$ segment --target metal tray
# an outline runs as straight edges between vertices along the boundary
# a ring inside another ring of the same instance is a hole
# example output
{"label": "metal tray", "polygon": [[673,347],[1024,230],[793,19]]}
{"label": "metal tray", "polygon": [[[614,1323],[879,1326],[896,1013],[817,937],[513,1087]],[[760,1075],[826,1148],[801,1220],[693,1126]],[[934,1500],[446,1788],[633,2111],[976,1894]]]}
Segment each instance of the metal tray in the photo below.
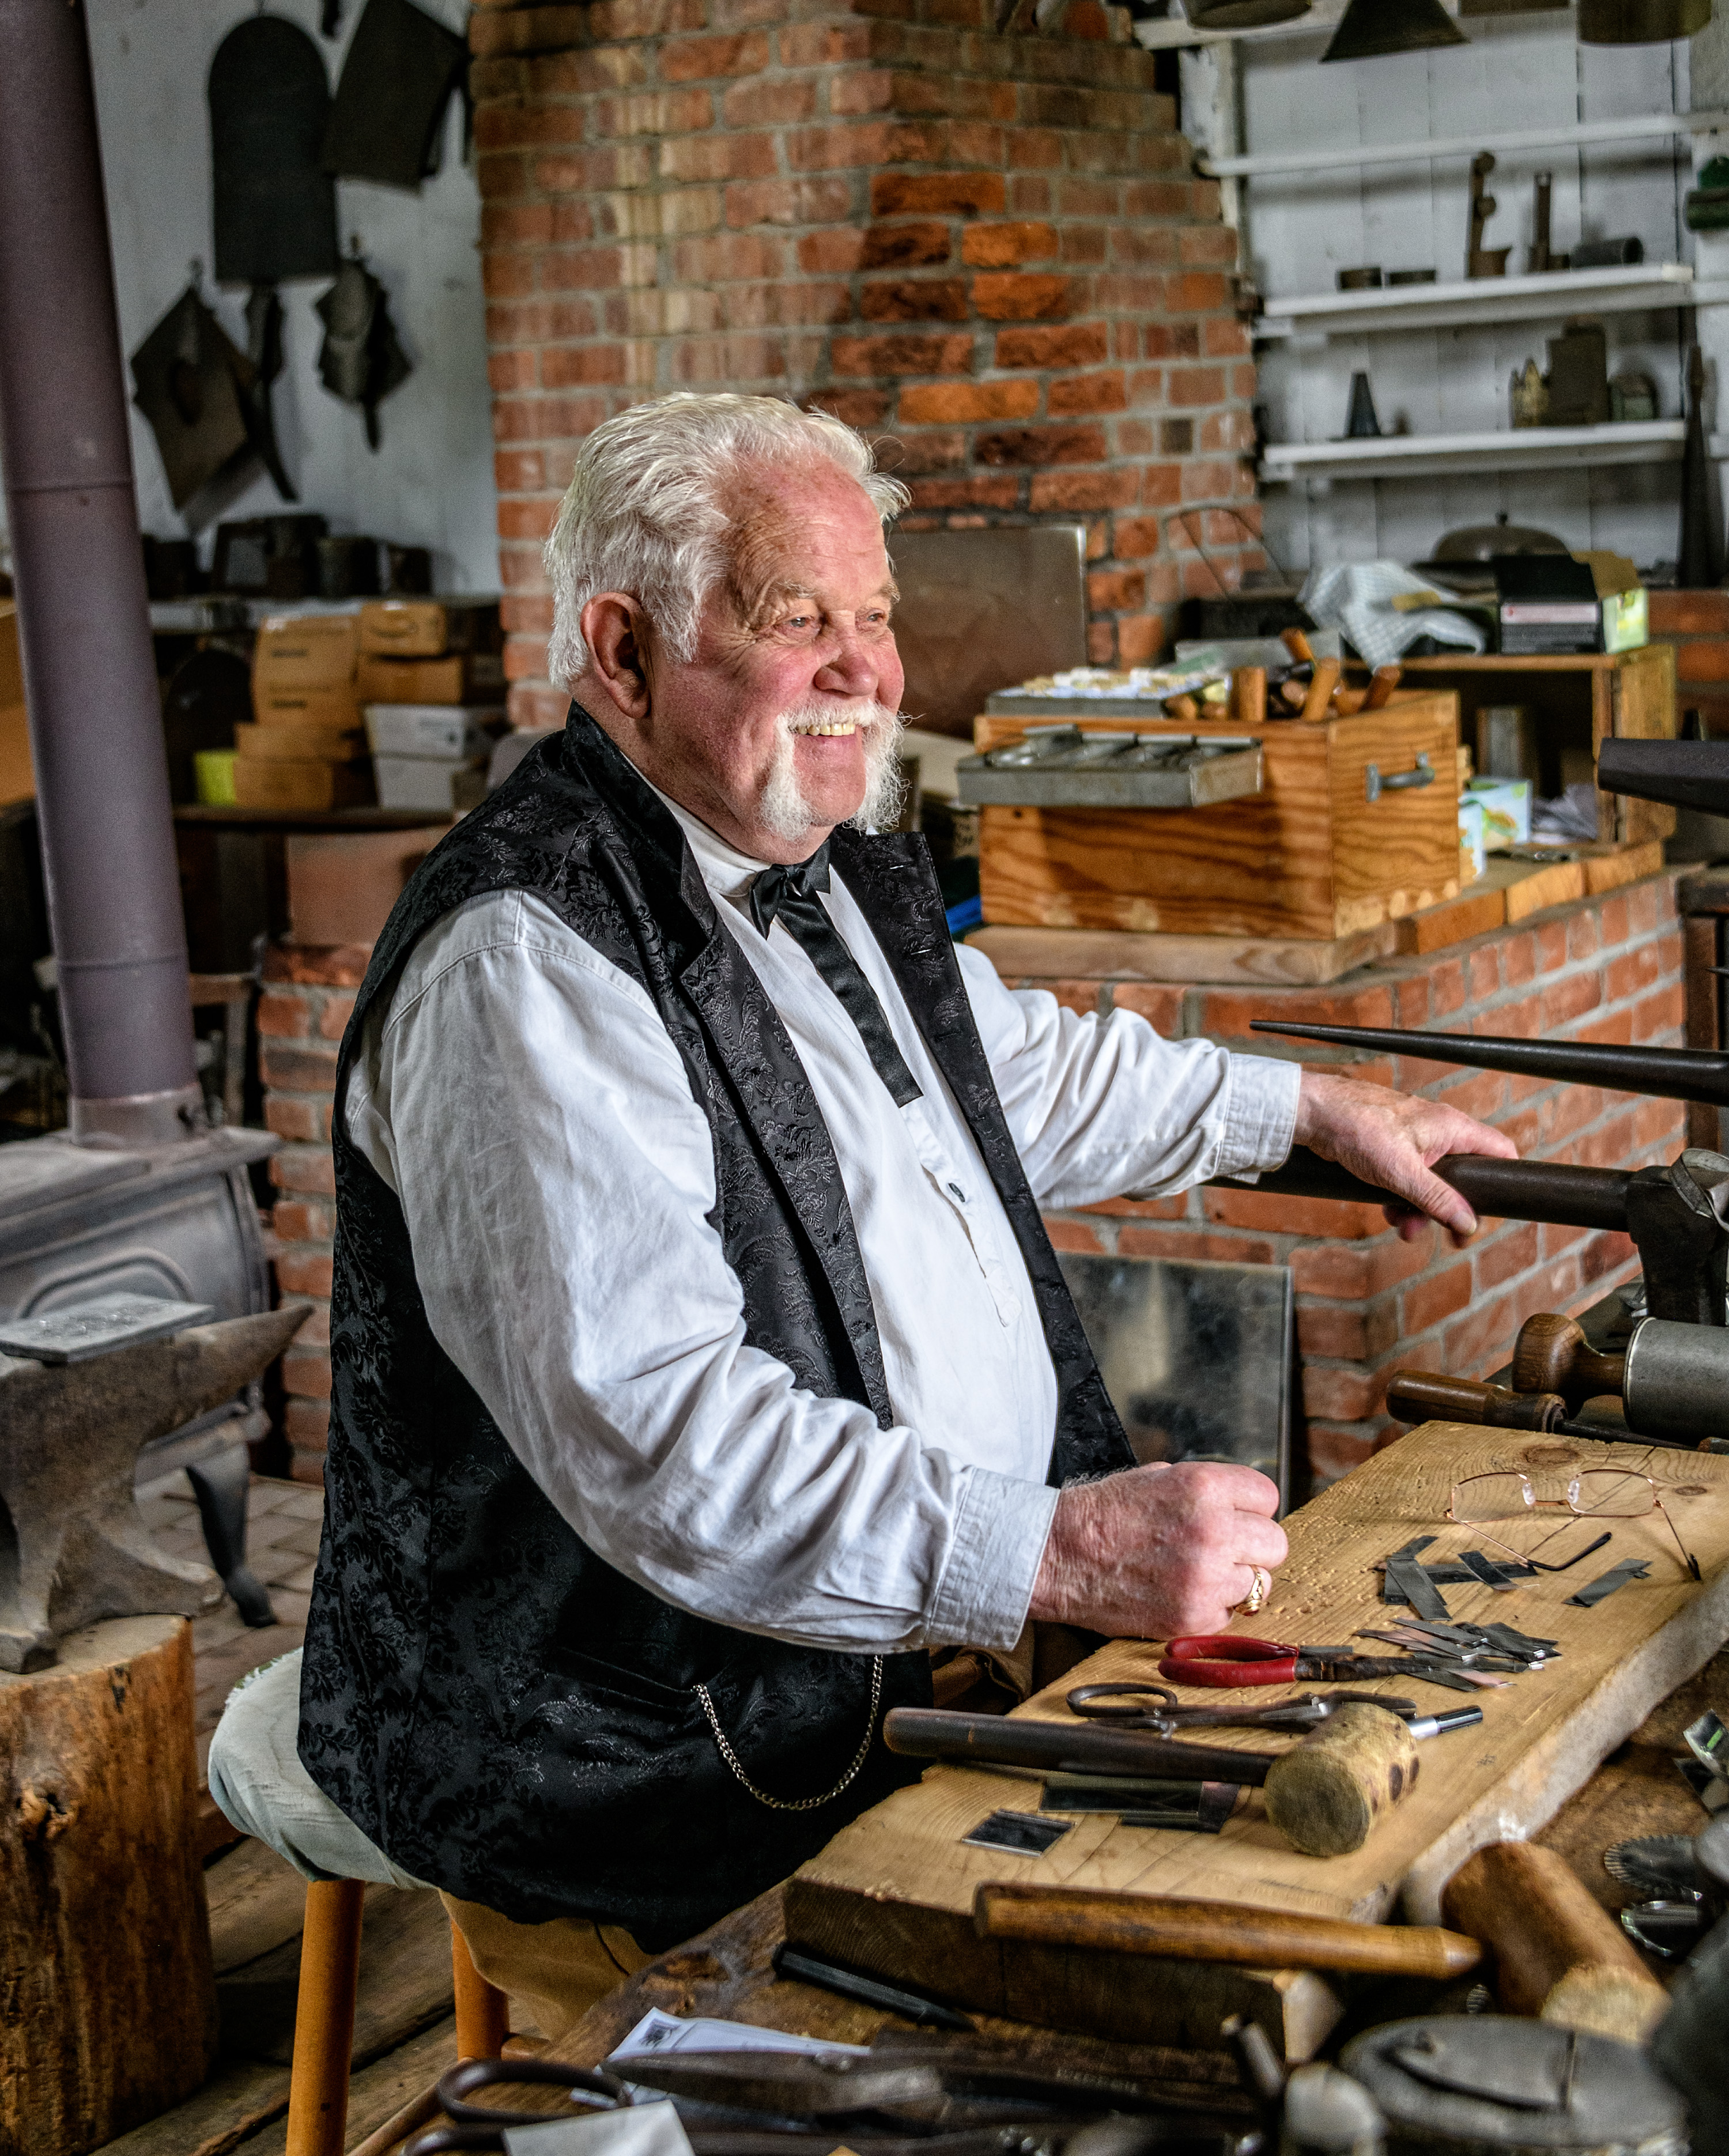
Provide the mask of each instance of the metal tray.
{"label": "metal tray", "polygon": [[1262,747],[1255,738],[1086,730],[1070,722],[1031,727],[1019,741],[961,761],[957,767],[958,800],[962,806],[1124,808],[1191,808],[1256,795],[1263,788]]}

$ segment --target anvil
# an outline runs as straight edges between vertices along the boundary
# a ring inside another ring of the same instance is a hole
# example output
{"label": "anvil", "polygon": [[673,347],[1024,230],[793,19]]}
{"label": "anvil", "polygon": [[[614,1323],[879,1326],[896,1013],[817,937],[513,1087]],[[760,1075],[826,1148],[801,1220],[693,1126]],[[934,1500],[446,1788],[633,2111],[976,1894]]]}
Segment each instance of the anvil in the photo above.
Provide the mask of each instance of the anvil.
{"label": "anvil", "polygon": [[314,1306],[300,1300],[272,1312],[187,1328],[170,1337],[117,1349],[90,1360],[54,1365],[0,1356],[0,1670],[23,1673],[49,1667],[58,1659],[58,1637],[103,1619],[144,1614],[196,1614],[219,1601],[223,1584],[208,1566],[171,1557],[157,1547],[136,1507],[133,1480],[139,1448],[225,1401],[259,1375],[290,1342]]}

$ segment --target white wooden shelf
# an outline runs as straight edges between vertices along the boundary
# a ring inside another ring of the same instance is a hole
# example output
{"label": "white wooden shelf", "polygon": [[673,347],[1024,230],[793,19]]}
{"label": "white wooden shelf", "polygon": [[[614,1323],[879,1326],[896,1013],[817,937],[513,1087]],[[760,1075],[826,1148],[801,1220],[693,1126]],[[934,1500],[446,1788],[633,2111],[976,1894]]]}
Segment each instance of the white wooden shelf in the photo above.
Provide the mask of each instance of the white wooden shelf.
{"label": "white wooden shelf", "polygon": [[1329,337],[1561,317],[1579,311],[1592,314],[1718,305],[1729,301],[1729,280],[1697,280],[1690,264],[1657,263],[1268,298],[1254,333],[1260,338]]}
{"label": "white wooden shelf", "polygon": [[[1533,130],[1517,134],[1463,136],[1448,138],[1408,138],[1399,141],[1239,155],[1198,157],[1196,170],[1205,176],[1222,178],[1249,177],[1276,172],[1327,172],[1373,165],[1422,162],[1474,156],[1485,150],[1522,162],[1531,152],[1585,145],[1729,131],[1729,110],[1716,109],[1685,113],[1658,113]],[[1295,27],[1306,27],[1311,18],[1302,18]]]}
{"label": "white wooden shelf", "polygon": [[1265,448],[1260,475],[1265,485],[1285,484],[1304,479],[1353,480],[1443,475],[1473,472],[1675,461],[1682,453],[1685,423],[1675,419],[1568,428],[1559,427],[1441,435],[1398,435],[1314,444],[1275,444]]}

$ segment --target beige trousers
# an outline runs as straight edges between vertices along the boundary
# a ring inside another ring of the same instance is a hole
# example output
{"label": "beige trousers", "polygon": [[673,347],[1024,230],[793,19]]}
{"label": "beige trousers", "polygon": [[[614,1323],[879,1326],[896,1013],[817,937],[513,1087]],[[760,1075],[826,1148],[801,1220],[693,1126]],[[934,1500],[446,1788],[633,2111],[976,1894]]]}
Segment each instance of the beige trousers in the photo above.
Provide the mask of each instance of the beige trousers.
{"label": "beige trousers", "polygon": [[653,1958],[623,1928],[563,1917],[537,1924],[519,1923],[473,1902],[462,1901],[441,1891],[439,1898],[465,1941],[479,1974],[527,2010],[542,2036],[556,2041],[593,2005]]}

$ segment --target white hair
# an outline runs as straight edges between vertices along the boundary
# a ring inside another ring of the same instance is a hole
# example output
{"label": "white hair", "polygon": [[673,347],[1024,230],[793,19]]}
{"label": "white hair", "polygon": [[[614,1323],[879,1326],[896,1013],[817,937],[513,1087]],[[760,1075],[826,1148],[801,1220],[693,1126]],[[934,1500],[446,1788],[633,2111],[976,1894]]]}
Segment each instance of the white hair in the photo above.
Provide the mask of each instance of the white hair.
{"label": "white hair", "polygon": [[871,447],[854,429],[829,415],[768,397],[680,392],[630,407],[603,424],[584,440],[544,556],[556,610],[547,665],[551,680],[567,688],[582,670],[589,656],[579,626],[582,608],[598,593],[618,589],[638,598],[676,656],[687,662],[695,656],[701,603],[730,567],[728,542],[735,529],[725,499],[745,467],[766,464],[795,470],[827,465],[859,483],[885,522],[911,498],[900,483],[875,470]]}

